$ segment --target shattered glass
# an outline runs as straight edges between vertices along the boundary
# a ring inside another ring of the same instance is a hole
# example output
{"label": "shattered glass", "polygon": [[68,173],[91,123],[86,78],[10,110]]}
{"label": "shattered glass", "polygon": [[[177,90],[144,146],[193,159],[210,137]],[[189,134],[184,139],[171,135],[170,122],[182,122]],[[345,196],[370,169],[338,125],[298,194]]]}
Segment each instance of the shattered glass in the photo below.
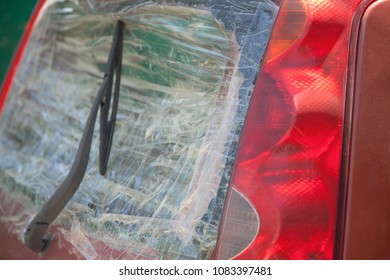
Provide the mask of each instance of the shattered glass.
{"label": "shattered glass", "polygon": [[[74,246],[68,250],[87,259],[133,258],[162,259],[203,259],[210,258],[216,243],[227,188],[240,134],[250,99],[253,86],[278,8],[271,0],[241,1],[204,0],[194,1],[155,1],[51,0],[46,2],[34,27],[0,117],[0,222],[12,223],[10,231],[21,239],[28,223],[64,179],[72,163],[92,102],[101,83],[116,20],[121,19],[125,24],[121,86],[116,128],[106,177],[98,174],[98,130],[95,134],[88,169],[78,192],[56,221],[52,229],[56,238],[64,238]],[[119,256],[114,255],[113,249],[122,252]],[[105,248],[98,246],[93,240],[99,241]]]}

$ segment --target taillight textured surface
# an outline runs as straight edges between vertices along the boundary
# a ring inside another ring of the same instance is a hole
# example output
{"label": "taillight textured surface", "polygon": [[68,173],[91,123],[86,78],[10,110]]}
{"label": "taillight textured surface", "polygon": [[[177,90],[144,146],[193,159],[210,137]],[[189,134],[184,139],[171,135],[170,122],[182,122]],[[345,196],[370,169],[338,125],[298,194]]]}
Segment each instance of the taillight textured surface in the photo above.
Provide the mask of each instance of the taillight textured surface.
{"label": "taillight textured surface", "polygon": [[259,217],[259,228],[252,241],[239,251],[230,240],[231,230],[227,230],[230,219],[228,210],[235,205],[227,203],[223,227],[220,231],[220,240],[216,253],[216,257],[246,259],[333,259],[337,206],[338,202],[340,159],[349,45],[353,16],[356,9],[361,1],[355,0],[344,1],[336,0],[285,0],[282,5],[270,41],[263,66],[255,87],[241,139],[231,182],[231,194],[239,193],[248,200]]}

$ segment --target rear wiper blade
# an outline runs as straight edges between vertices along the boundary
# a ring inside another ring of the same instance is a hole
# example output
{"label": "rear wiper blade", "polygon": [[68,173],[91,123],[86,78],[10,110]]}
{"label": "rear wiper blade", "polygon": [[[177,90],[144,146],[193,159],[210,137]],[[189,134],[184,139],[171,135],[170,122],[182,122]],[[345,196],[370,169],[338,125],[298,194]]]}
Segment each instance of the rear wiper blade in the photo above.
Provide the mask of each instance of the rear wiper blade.
{"label": "rear wiper blade", "polygon": [[[102,84],[94,101],[85,126],[77,151],[75,159],[67,176],[64,181],[44,205],[33,219],[28,226],[24,237],[26,246],[31,250],[35,252],[43,252],[50,239],[43,237],[49,226],[57,217],[74,195],[78,189],[87,169],[94,129],[98,111],[100,107],[100,135],[99,158],[99,171],[101,175],[105,175],[109,158],[113,137],[119,97],[122,62],[122,56],[124,25],[123,21],[117,21],[114,33],[113,42],[110,52]],[[114,94],[111,98],[114,80],[115,75]],[[111,116],[109,116],[110,111],[111,99],[112,99]]]}

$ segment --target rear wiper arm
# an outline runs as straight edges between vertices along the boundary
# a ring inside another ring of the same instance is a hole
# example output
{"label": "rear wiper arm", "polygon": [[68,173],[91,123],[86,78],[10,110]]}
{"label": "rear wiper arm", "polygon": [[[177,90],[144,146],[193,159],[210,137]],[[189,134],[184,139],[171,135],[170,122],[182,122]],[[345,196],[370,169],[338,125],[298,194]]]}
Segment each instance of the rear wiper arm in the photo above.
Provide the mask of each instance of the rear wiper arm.
{"label": "rear wiper arm", "polygon": [[[101,175],[105,175],[109,158],[113,137],[118,104],[122,63],[122,56],[124,23],[121,21],[117,21],[114,33],[113,42],[106,67],[104,78],[101,86],[94,101],[85,126],[77,151],[75,159],[67,176],[64,181],[55,192],[43,206],[27,227],[24,238],[26,246],[31,250],[35,252],[42,252],[48,244],[49,239],[43,237],[49,226],[57,217],[74,195],[84,177],[88,164],[94,129],[98,111],[100,107],[100,136],[99,159],[99,171]],[[111,115],[109,120],[109,114],[114,77],[115,75],[114,93],[112,102]]]}

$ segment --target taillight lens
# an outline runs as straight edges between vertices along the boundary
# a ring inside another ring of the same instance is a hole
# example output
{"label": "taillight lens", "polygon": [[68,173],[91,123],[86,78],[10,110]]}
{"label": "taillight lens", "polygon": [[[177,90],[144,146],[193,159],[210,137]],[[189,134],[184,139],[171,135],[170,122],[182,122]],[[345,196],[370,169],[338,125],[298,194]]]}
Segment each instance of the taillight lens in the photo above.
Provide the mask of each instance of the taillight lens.
{"label": "taillight lens", "polygon": [[[332,259],[334,252],[336,218],[339,188],[339,178],[347,73],[347,67],[352,20],[360,1],[356,0],[345,1],[333,0],[285,0],[281,7],[255,88],[242,134],[231,181],[229,198],[227,202],[216,253],[216,258],[257,259]],[[256,216],[245,222],[237,218],[238,214]],[[238,235],[244,235],[249,242],[237,242]]]}
{"label": "taillight lens", "polygon": [[65,240],[65,249],[82,258],[129,258],[174,259],[181,258],[200,259],[210,257],[214,250],[231,168],[253,87],[278,9],[271,0],[241,1],[159,1],[54,1],[39,2],[41,9],[31,31],[18,67],[3,88],[2,101],[8,95],[1,117],[0,133],[0,213],[4,218],[6,228],[21,239],[29,221],[48,200],[67,174],[73,161],[93,98],[100,86],[112,40],[114,25],[119,18],[124,24],[123,56],[121,86],[116,126],[107,175],[103,178],[97,171],[97,141],[93,141],[89,166],[77,193],[49,230],[55,233],[50,253]]}

